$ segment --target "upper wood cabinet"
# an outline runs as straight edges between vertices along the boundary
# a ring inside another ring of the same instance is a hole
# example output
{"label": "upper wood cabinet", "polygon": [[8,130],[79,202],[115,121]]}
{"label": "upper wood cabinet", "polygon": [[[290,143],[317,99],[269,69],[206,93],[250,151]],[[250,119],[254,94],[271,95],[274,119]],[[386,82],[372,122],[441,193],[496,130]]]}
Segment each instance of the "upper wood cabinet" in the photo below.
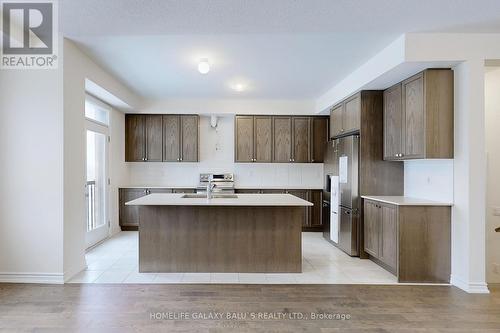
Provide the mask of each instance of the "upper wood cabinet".
{"label": "upper wood cabinet", "polygon": [[254,119],[254,162],[272,162],[272,142],[273,138],[272,131],[273,125],[271,116],[255,116]]}
{"label": "upper wood cabinet", "polygon": [[125,158],[127,162],[159,162],[163,161],[170,162],[193,162],[199,160],[198,144],[199,140],[199,125],[198,127],[199,117],[196,115],[151,115],[127,114],[125,122],[125,150],[126,148]]}
{"label": "upper wood cabinet", "polygon": [[324,158],[325,150],[328,140],[328,129],[329,117],[313,117],[311,120],[311,162],[316,163],[324,163]]}
{"label": "upper wood cabinet", "polygon": [[273,144],[273,162],[283,162],[287,163],[292,162],[292,117],[284,116],[280,116],[278,117],[273,117],[273,131],[274,135]]}
{"label": "upper wood cabinet", "polygon": [[129,162],[148,161],[153,162],[158,161],[162,161],[162,115],[142,115],[128,114],[126,117],[126,124],[125,128],[126,136],[126,161]]}
{"label": "upper wood cabinet", "polygon": [[359,131],[360,127],[361,107],[361,93],[356,93],[358,94],[353,95],[331,109],[330,116],[330,138],[333,138],[344,135]]}
{"label": "upper wood cabinet", "polygon": [[180,161],[181,149],[180,141],[181,135],[180,117],[177,115],[164,115],[163,118],[163,126],[164,148],[164,162],[175,162]]}
{"label": "upper wood cabinet", "polygon": [[319,163],[323,162],[324,156],[324,150],[328,141],[328,117],[293,116],[237,115],[235,119],[235,162],[262,162],[269,163],[273,162],[280,163]]}
{"label": "upper wood cabinet", "polygon": [[164,154],[164,162],[195,162],[199,161],[199,116],[195,115],[163,115],[163,122]]}
{"label": "upper wood cabinet", "polygon": [[311,131],[310,118],[308,117],[293,117],[292,120],[292,157],[291,155],[292,162],[303,163],[310,162],[311,140],[310,129]]}
{"label": "upper wood cabinet", "polygon": [[181,149],[180,162],[195,162],[199,161],[199,139],[198,135],[199,131],[199,116],[195,115],[180,115],[181,123]]}
{"label": "upper wood cabinet", "polygon": [[388,89],[384,93],[384,160],[395,160],[437,158],[453,158],[453,71],[448,69],[429,69],[411,77],[399,84]]}
{"label": "upper wood cabinet", "polygon": [[236,116],[235,121],[235,162],[272,162],[272,131],[273,125],[271,116]]}
{"label": "upper wood cabinet", "polygon": [[348,98],[344,103],[343,124],[342,132],[347,133],[353,132],[359,130],[360,128],[361,101],[361,97],[360,92]]}
{"label": "upper wood cabinet", "polygon": [[145,161],[146,152],[145,133],[145,116],[141,115],[132,115],[128,114],[126,116],[125,133],[126,141],[125,148],[126,146],[125,158],[127,162]]}
{"label": "upper wood cabinet", "polygon": [[343,121],[342,120],[344,107],[343,103],[342,103],[332,108],[332,109],[330,113],[330,138],[332,139],[342,134],[343,125]]}
{"label": "upper wood cabinet", "polygon": [[384,160],[390,160],[399,159],[399,153],[403,151],[402,148],[402,104],[401,85],[400,83],[384,91]]}
{"label": "upper wood cabinet", "polygon": [[235,116],[235,162],[254,162],[254,116]]}

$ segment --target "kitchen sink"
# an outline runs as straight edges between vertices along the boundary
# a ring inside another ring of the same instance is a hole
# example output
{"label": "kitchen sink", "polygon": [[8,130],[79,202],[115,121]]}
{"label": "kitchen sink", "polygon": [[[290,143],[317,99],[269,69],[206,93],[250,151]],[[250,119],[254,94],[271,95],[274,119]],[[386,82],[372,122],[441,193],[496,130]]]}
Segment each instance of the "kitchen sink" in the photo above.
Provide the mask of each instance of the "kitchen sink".
{"label": "kitchen sink", "polygon": [[[239,197],[235,194],[212,194],[212,198],[215,199],[234,199]],[[185,194],[180,198],[185,198],[189,199],[190,197],[191,199],[198,198],[207,198],[207,195],[205,194]]]}

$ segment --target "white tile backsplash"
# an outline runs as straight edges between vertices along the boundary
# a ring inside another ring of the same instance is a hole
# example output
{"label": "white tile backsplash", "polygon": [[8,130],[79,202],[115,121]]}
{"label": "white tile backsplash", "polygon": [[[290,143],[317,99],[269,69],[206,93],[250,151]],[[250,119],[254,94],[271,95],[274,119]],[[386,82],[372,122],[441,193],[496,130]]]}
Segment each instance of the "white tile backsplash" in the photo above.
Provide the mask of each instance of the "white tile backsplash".
{"label": "white tile backsplash", "polygon": [[404,190],[405,196],[413,197],[437,201],[449,202],[453,202],[453,185],[454,163],[450,158],[445,160],[413,160],[404,162]]}

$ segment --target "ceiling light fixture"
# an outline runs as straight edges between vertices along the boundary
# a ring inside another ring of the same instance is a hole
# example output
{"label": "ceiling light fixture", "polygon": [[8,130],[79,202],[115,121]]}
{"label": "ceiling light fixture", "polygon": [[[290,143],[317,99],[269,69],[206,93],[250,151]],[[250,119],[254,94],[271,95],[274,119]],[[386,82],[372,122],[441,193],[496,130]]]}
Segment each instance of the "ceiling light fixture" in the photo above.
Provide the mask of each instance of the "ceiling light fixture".
{"label": "ceiling light fixture", "polygon": [[207,58],[203,58],[199,60],[198,67],[198,71],[202,74],[207,74],[210,70],[210,65]]}
{"label": "ceiling light fixture", "polygon": [[243,84],[239,83],[237,84],[235,84],[233,88],[234,90],[238,92],[242,92],[245,88],[245,86]]}

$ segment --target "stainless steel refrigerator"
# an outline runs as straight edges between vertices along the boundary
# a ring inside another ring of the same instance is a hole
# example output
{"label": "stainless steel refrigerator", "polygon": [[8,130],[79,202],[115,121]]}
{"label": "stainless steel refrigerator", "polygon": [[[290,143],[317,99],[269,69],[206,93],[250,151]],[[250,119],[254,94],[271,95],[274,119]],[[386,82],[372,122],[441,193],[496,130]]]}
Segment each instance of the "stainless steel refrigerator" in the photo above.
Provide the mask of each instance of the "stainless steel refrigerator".
{"label": "stainless steel refrigerator", "polygon": [[[330,223],[338,220],[335,226],[330,226],[328,233],[325,238],[331,239],[334,244],[348,254],[352,256],[359,256],[359,218],[360,214],[359,185],[359,135],[353,135],[334,140],[328,144],[326,151],[325,166],[325,189],[324,197],[332,204],[339,207],[331,207],[331,211],[339,215],[337,219],[330,219]],[[339,183],[338,197],[336,198],[331,194],[332,179],[338,179]],[[334,228],[338,230],[338,236],[332,237],[331,233],[334,232]],[[334,238],[338,238],[338,242],[333,241]]]}

